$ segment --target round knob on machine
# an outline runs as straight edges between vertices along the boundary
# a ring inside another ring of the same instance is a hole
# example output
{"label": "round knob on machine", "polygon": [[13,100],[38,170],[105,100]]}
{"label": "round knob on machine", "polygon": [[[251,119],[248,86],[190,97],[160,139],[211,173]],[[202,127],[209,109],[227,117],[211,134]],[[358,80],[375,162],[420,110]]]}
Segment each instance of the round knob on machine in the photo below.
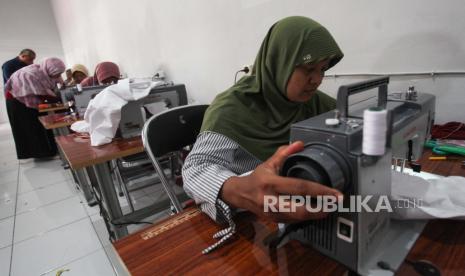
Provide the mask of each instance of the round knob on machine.
{"label": "round knob on machine", "polygon": [[335,118],[328,118],[325,120],[325,124],[328,126],[335,126],[339,125],[340,122],[339,119]]}

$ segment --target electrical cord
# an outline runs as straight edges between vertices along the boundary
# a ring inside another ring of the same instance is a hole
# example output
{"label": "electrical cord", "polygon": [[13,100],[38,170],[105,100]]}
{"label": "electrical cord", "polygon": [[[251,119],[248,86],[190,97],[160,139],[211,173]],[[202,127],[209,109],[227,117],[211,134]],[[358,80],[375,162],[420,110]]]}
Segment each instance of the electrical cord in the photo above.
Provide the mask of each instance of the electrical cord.
{"label": "electrical cord", "polygon": [[395,273],[396,272],[389,264],[389,263],[382,261],[381,261],[377,263],[377,266],[382,269],[385,270],[387,270]]}
{"label": "electrical cord", "polygon": [[[292,232],[294,232],[301,228],[306,226],[309,222],[302,222],[293,224],[287,227],[283,233],[276,232],[271,234],[264,239],[264,244],[273,249],[278,247],[278,246],[286,236]],[[416,272],[423,276],[441,276],[440,270],[432,262],[425,260],[412,261],[405,258],[405,263],[412,266]],[[384,270],[390,271],[394,273],[397,272],[390,265],[390,264],[384,261],[379,261],[377,264],[378,267]]]}
{"label": "electrical cord", "polygon": [[306,226],[312,222],[305,221],[303,222],[295,223],[288,225],[282,233],[278,231],[275,232],[266,237],[265,236],[264,243],[266,245],[272,249],[277,248],[279,244],[283,241],[285,237],[289,235],[290,233],[295,232],[300,229],[305,227]]}
{"label": "electrical cord", "polygon": [[[417,273],[418,273],[423,276],[440,276],[441,274],[440,270],[432,263],[429,261],[425,260],[411,261],[407,259],[406,258],[405,263],[411,265]],[[396,272],[388,263],[384,261],[381,261],[377,263],[378,267],[384,270],[387,270],[395,273]]]}
{"label": "electrical cord", "polygon": [[250,73],[250,70],[248,66],[245,66],[244,68],[240,70],[235,73],[234,84],[236,84],[237,80],[237,76],[239,72],[244,72],[246,75],[249,71]]}
{"label": "electrical cord", "polygon": [[427,276],[440,276],[441,274],[440,270],[432,263],[430,261],[424,260],[420,260],[413,262],[407,259],[405,262],[410,265],[415,269],[415,271],[422,275]]}
{"label": "electrical cord", "polygon": [[140,221],[130,221],[123,223],[116,223],[111,220],[107,211],[104,206],[101,193],[100,190],[93,186],[92,186],[94,193],[95,198],[99,206],[100,212],[100,216],[102,217],[105,224],[108,232],[109,234],[109,240],[112,241],[116,240],[116,235],[114,231],[112,230],[111,225],[118,226],[124,226],[134,224],[147,224],[152,225],[154,224],[150,222]]}

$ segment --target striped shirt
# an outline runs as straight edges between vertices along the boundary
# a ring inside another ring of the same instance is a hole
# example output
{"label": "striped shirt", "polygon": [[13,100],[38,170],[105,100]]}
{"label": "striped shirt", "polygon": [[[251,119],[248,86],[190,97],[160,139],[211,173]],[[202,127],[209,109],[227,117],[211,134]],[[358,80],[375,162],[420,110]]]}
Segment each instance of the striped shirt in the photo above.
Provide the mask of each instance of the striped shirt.
{"label": "striped shirt", "polygon": [[239,144],[224,135],[209,131],[200,133],[192,150],[186,159],[182,171],[183,183],[186,192],[200,206],[201,210],[218,223],[228,223],[229,227],[215,234],[213,238],[221,238],[218,242],[203,251],[203,253],[207,253],[217,248],[235,233],[235,225],[232,219],[232,211],[230,207],[219,198],[219,193],[224,182],[231,177],[243,174],[255,169],[261,162],[261,161],[242,148]]}

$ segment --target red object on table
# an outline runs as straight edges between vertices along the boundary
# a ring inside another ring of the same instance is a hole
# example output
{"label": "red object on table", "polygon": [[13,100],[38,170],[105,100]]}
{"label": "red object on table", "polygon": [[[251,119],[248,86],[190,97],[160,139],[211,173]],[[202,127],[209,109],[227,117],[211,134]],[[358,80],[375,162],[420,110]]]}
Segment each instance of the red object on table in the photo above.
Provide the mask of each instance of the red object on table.
{"label": "red object on table", "polygon": [[431,134],[433,139],[454,139],[465,140],[465,123],[457,122],[449,122],[443,125],[435,125],[432,127]]}

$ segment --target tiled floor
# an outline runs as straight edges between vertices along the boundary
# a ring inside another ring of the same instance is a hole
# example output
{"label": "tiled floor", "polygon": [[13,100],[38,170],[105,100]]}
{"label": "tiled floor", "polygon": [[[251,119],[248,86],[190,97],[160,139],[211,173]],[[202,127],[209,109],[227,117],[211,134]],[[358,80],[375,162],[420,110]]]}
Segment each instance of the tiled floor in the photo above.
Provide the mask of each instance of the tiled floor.
{"label": "tiled floor", "polygon": [[[104,224],[97,207],[88,207],[83,196],[76,188],[69,171],[62,169],[60,160],[42,161],[36,161],[32,159],[17,161],[15,153],[14,144],[8,124],[0,124],[0,275],[56,275],[57,270],[64,270],[62,276],[81,275],[96,275],[100,276],[111,275],[127,275],[108,239],[108,235]],[[149,187],[133,193],[133,201],[136,208],[149,204],[158,199],[162,193],[159,187]],[[143,221],[154,221],[167,215],[167,211],[149,218]],[[143,226],[129,226],[130,233],[138,229]],[[126,200],[121,199],[123,206]]]}

